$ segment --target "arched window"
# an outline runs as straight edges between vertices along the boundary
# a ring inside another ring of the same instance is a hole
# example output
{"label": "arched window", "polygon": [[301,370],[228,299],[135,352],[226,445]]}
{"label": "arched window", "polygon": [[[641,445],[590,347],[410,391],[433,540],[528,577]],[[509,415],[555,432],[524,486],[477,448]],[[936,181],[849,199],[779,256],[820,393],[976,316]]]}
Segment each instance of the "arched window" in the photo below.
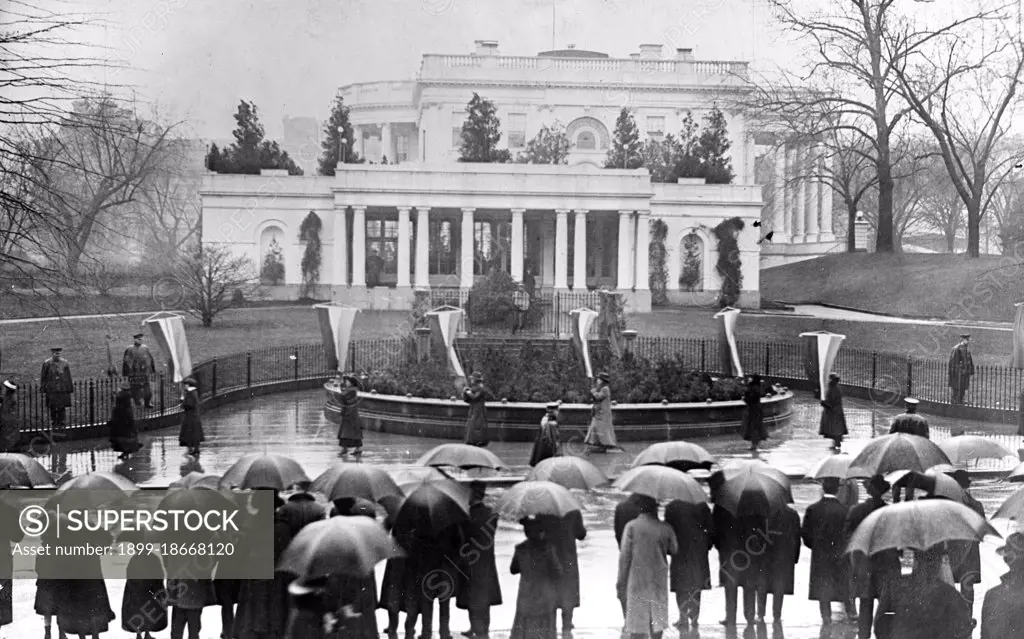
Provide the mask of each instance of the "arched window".
{"label": "arched window", "polygon": [[576,148],[580,150],[596,150],[596,138],[593,132],[589,130],[583,130],[578,135],[576,141]]}
{"label": "arched window", "polygon": [[704,259],[704,241],[696,232],[692,231],[682,238],[680,256],[681,260],[679,282],[680,289],[686,291],[703,291]]}

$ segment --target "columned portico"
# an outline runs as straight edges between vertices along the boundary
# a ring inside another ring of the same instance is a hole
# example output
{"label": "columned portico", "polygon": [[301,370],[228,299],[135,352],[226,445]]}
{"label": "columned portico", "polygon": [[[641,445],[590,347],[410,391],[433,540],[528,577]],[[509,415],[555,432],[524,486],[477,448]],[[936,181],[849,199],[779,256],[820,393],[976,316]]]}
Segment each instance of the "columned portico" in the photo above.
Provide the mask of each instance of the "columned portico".
{"label": "columned portico", "polygon": [[382,155],[381,162],[385,157],[390,164],[395,162],[395,155],[392,149],[392,127],[390,123],[383,123],[381,126],[381,151]]}
{"label": "columned portico", "polygon": [[398,206],[398,212],[399,216],[398,223],[397,271],[397,281],[396,286],[400,289],[406,289],[411,286],[410,279],[410,250],[412,237],[410,219],[410,211],[411,207],[405,206]]}
{"label": "columned portico", "polygon": [[584,209],[576,209],[574,217],[574,236],[573,285],[572,287],[574,291],[586,291],[587,242],[587,218],[588,210]]}
{"label": "columned portico", "polygon": [[[333,227],[332,285],[334,289],[339,289],[348,285],[348,249],[347,212],[346,207],[339,207],[334,208]],[[335,297],[339,291],[335,290]]]}
{"label": "columned portico", "polygon": [[632,210],[619,210],[618,245],[618,268],[616,289],[622,291],[631,290],[633,286],[632,273],[632,242],[630,241],[633,237],[632,228]]}
{"label": "columned portico", "polygon": [[794,196],[794,204],[792,208],[793,223],[792,242],[797,243],[805,243],[805,216],[804,209],[806,200],[805,193],[805,184],[806,164],[802,146],[797,146],[794,151],[795,163],[795,172],[793,188]]}
{"label": "columned portico", "polygon": [[568,257],[568,230],[567,217],[569,212],[568,209],[556,209],[555,240],[555,277],[554,288],[557,290],[568,290],[568,277],[567,273]]}
{"label": "columned portico", "polygon": [[365,218],[366,206],[353,206],[352,247],[352,287],[366,287],[366,225]]}
{"label": "columned portico", "polygon": [[461,251],[459,265],[459,287],[465,289],[472,288],[474,280],[474,263],[475,259],[474,244],[474,218],[475,208],[461,208],[462,215],[461,226]]}
{"label": "columned portico", "polygon": [[807,200],[805,205],[806,227],[805,243],[816,243],[819,239],[819,222],[818,218],[821,178],[818,162],[821,147],[817,145],[807,146],[808,152],[807,164],[808,168],[806,183]]}
{"label": "columned portico", "polygon": [[650,210],[639,210],[637,214],[636,222],[637,226],[636,232],[635,253],[636,257],[634,291],[649,291],[649,230]]}
{"label": "columned portico", "polygon": [[511,208],[512,217],[511,238],[511,244],[510,251],[511,255],[510,274],[513,280],[517,282],[522,282],[524,274],[524,219],[525,209],[521,208]]}
{"label": "columned portico", "polygon": [[417,220],[415,268],[415,286],[417,290],[430,290],[429,273],[429,207],[416,206]]}

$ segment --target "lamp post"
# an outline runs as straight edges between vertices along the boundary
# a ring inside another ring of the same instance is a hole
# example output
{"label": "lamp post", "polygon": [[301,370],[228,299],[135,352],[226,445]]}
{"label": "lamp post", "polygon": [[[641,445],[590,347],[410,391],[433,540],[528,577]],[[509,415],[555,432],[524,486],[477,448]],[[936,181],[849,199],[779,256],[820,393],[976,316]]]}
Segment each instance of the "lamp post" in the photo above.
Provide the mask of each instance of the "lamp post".
{"label": "lamp post", "polygon": [[[347,138],[342,135],[339,139],[339,147],[338,151],[339,157],[339,162],[344,165],[345,159],[344,155],[347,147]],[[344,133],[343,127],[339,126],[336,131],[340,134]]]}

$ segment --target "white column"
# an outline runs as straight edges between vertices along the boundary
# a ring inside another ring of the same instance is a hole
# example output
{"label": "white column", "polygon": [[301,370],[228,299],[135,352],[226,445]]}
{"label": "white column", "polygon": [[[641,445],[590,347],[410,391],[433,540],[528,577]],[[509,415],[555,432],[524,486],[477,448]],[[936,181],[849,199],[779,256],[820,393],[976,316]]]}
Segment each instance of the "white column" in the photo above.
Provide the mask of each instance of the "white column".
{"label": "white column", "polygon": [[649,239],[649,228],[650,212],[647,210],[639,210],[637,218],[636,245],[635,253],[636,257],[635,278],[635,290],[649,290],[649,262],[650,258]]}
{"label": "white column", "polygon": [[815,243],[819,241],[819,217],[820,177],[819,159],[820,145],[812,145],[808,147],[808,169],[806,215],[806,242]]}
{"label": "white column", "polygon": [[[823,182],[821,185],[821,217],[820,240],[824,242],[831,242],[835,241],[832,212],[833,198],[834,193],[830,182]],[[826,150],[821,159],[822,163],[822,174],[827,176],[830,169],[831,159],[828,155]]]}
{"label": "white column", "polygon": [[392,138],[391,123],[385,123],[381,125],[381,146],[382,160],[386,156],[389,164],[394,164],[396,159],[392,149]]}
{"label": "white column", "polygon": [[576,209],[574,219],[574,270],[573,287],[574,291],[586,291],[586,286],[587,230],[587,218],[588,210],[582,209]]}
{"label": "white column", "polygon": [[397,279],[396,286],[400,288],[406,288],[411,286],[410,279],[410,248],[411,242],[410,207],[405,207],[399,206],[398,211],[399,217],[398,230],[397,271]]}
{"label": "white column", "polygon": [[803,243],[805,239],[805,205],[806,199],[805,194],[806,190],[805,185],[806,164],[803,145],[796,147],[794,154],[795,159],[793,172],[794,178],[793,192],[794,190],[793,223],[792,239],[793,243]]}
{"label": "white column", "polygon": [[352,263],[352,287],[366,287],[365,270],[366,255],[365,220],[366,206],[353,206]]}
{"label": "white column", "polygon": [[556,209],[555,258],[555,279],[554,288],[559,289],[568,289],[567,264],[568,266],[568,230],[567,223],[568,209]]}
{"label": "white column", "polygon": [[362,127],[354,127],[354,133],[357,137],[358,146],[360,157],[365,159],[365,142],[364,131]]}
{"label": "white column", "polygon": [[467,289],[471,288],[473,284],[474,278],[473,270],[475,258],[474,235],[474,208],[462,208],[461,241],[460,270],[459,269],[460,287]]}
{"label": "white column", "polygon": [[742,184],[757,184],[756,173],[756,146],[754,137],[750,135],[745,136],[745,168],[743,180]]}
{"label": "white column", "polygon": [[793,220],[794,197],[793,178],[795,171],[795,164],[794,157],[795,151],[793,146],[786,144],[783,148],[783,160],[784,208],[782,212],[783,226],[783,233],[790,242],[792,238],[794,225]]}
{"label": "white column", "polygon": [[417,215],[416,251],[415,260],[415,287],[420,290],[430,290],[429,275],[429,207],[416,207]]}
{"label": "white column", "polygon": [[348,242],[346,221],[347,217],[347,207],[341,207],[334,210],[333,226],[334,230],[334,249],[332,275],[332,287],[348,286]]}
{"label": "white column", "polygon": [[511,209],[512,215],[510,269],[512,279],[517,282],[522,282],[524,274],[524,217],[525,209],[521,208]]}
{"label": "white column", "polygon": [[619,212],[618,247],[618,270],[616,284],[616,289],[620,291],[631,290],[633,285],[632,280],[632,268],[631,259],[633,239],[631,220],[633,211],[624,210]]}
{"label": "white column", "polygon": [[786,157],[785,148],[777,150],[774,160],[773,181],[772,226],[766,231],[774,231],[773,239],[775,243],[788,243],[788,225],[786,221]]}

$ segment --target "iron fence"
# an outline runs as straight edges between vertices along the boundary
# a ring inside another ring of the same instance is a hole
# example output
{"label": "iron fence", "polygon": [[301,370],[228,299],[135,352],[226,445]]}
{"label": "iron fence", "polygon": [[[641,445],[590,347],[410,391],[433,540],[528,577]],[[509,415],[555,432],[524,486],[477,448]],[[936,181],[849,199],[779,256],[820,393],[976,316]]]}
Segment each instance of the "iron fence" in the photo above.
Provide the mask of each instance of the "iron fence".
{"label": "iron fence", "polygon": [[[599,291],[564,291],[540,290],[531,297],[531,313],[527,314],[528,323],[522,332],[529,334],[569,335],[572,330],[570,311],[582,308],[599,310],[600,296]],[[484,334],[498,332],[510,332],[514,318],[510,299],[508,321],[502,324],[476,325],[472,322],[471,298],[469,289],[434,289],[430,291],[429,304],[431,309],[443,306],[450,306],[465,310],[457,330],[470,334]],[[590,338],[598,338],[598,327],[595,321],[588,334]]]}

